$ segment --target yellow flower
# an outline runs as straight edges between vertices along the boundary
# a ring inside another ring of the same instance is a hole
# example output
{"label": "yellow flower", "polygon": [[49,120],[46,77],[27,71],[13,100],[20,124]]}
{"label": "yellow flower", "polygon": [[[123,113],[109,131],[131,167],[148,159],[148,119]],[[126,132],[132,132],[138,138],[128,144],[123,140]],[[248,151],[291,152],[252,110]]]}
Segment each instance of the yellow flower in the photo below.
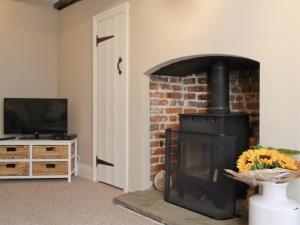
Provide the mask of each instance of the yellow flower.
{"label": "yellow flower", "polygon": [[256,156],[257,160],[261,163],[262,163],[270,165],[273,163],[277,156],[277,151],[265,149],[261,149],[254,152],[254,153]]}
{"label": "yellow flower", "polygon": [[252,150],[248,150],[242,153],[237,161],[237,168],[238,168],[240,172],[247,172],[251,170],[260,169],[270,169],[278,167],[293,170],[297,170],[298,168],[296,161],[290,156],[279,152],[275,149],[270,149],[260,148],[262,149]]}
{"label": "yellow flower", "polygon": [[298,169],[298,167],[297,163],[295,159],[285,154],[279,154],[278,158],[277,160],[280,165],[280,167],[287,169],[296,170]]}
{"label": "yellow flower", "polygon": [[240,172],[245,172],[250,171],[255,162],[255,155],[253,154],[254,150],[250,150],[243,152],[241,156],[239,158],[237,162],[237,168],[238,168]]}

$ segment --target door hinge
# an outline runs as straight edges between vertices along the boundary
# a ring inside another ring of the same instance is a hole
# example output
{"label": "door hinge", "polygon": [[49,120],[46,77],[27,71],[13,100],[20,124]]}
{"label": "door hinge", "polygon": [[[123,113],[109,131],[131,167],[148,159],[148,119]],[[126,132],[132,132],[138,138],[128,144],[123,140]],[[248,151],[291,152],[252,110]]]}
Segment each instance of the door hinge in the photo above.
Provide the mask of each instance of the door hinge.
{"label": "door hinge", "polygon": [[96,165],[101,164],[101,165],[112,166],[113,168],[114,164],[108,162],[100,159],[97,157],[96,158]]}
{"label": "door hinge", "polygon": [[99,43],[103,42],[112,38],[114,38],[114,35],[110,35],[112,36],[108,36],[102,37],[96,36],[96,45],[97,47]]}

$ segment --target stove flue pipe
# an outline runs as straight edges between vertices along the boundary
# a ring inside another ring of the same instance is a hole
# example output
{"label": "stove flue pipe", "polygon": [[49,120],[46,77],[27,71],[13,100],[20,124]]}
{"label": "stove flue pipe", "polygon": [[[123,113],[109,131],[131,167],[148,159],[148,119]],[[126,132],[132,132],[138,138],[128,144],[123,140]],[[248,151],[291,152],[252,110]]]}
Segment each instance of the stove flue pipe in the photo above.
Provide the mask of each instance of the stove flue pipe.
{"label": "stove flue pipe", "polygon": [[210,72],[210,80],[211,92],[210,90],[211,101],[209,111],[210,113],[221,114],[226,114],[230,113],[229,100],[229,71],[225,64],[223,62],[219,61],[212,65]]}

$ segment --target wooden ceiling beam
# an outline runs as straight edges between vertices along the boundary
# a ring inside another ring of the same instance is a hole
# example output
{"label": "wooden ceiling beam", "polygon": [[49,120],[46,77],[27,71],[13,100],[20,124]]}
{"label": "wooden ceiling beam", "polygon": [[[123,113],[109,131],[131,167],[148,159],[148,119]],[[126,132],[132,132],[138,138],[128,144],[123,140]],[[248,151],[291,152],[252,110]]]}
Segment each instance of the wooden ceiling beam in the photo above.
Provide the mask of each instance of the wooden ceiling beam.
{"label": "wooden ceiling beam", "polygon": [[55,3],[54,4],[54,8],[58,10],[61,10],[77,2],[82,1],[80,0],[60,0]]}

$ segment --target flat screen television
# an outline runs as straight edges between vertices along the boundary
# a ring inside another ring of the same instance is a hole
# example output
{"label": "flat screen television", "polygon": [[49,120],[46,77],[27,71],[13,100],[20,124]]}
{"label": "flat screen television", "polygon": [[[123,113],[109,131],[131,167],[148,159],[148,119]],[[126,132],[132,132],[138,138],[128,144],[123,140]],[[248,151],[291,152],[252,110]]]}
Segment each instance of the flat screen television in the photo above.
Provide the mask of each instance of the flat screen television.
{"label": "flat screen television", "polygon": [[4,134],[36,134],[34,135],[42,134],[62,134],[67,133],[68,122],[67,113],[68,106],[67,99],[45,99],[23,98],[4,98]]}

